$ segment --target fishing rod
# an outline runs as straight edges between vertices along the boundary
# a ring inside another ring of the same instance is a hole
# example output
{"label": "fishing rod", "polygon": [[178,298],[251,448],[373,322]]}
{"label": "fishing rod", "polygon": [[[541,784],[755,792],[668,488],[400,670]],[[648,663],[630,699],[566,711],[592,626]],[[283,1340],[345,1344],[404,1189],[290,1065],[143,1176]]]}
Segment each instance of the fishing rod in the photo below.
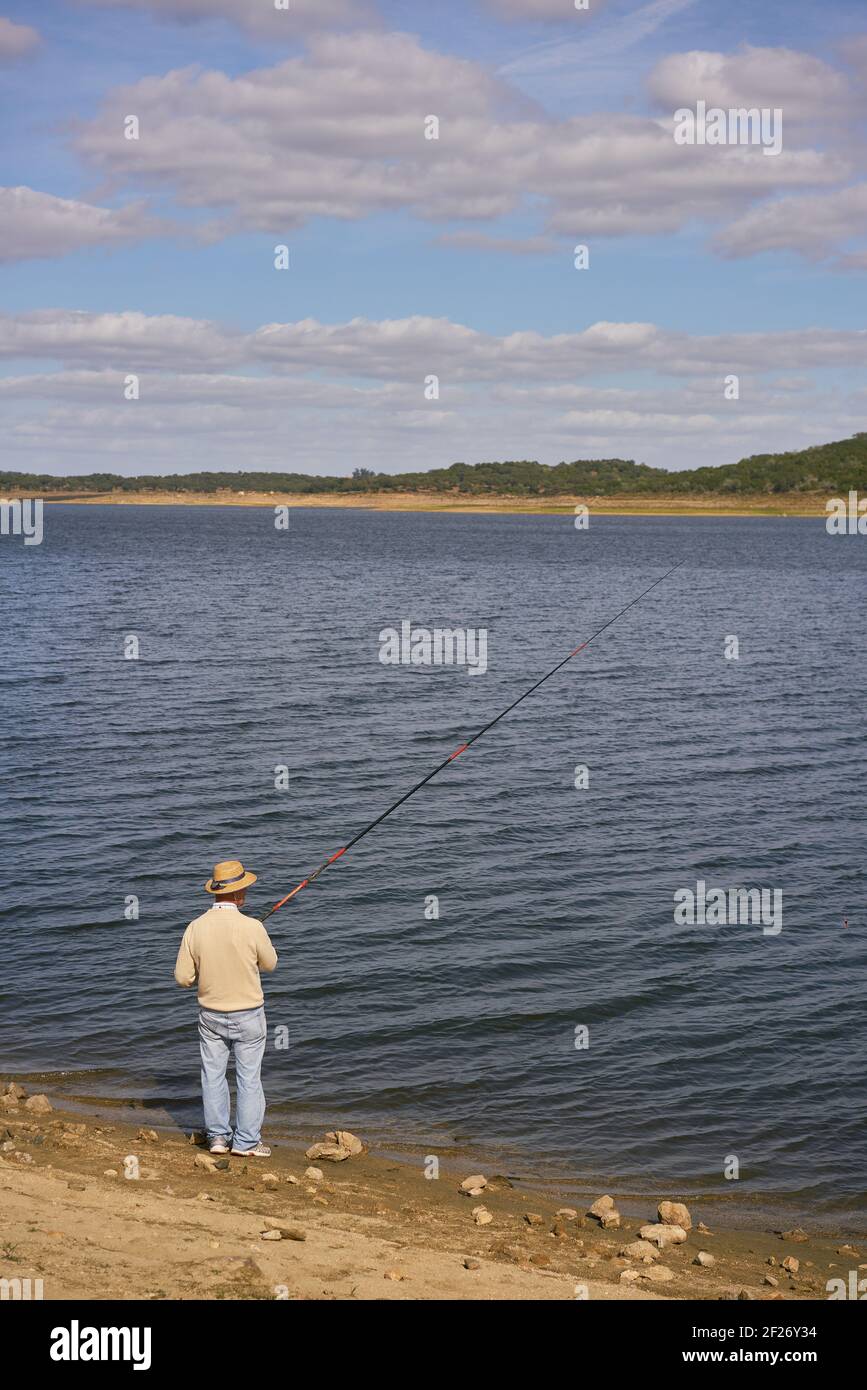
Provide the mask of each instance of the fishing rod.
{"label": "fishing rod", "polygon": [[686,561],[682,560],[658,578],[536,682],[447,757],[420,781],[359,832],[343,847],[334,853],[298,884],[266,913],[262,920],[264,922],[305,887],[312,883],[328,867],[344,855],[410,798],[468,749],[489,730],[565,665],[680,567]]}

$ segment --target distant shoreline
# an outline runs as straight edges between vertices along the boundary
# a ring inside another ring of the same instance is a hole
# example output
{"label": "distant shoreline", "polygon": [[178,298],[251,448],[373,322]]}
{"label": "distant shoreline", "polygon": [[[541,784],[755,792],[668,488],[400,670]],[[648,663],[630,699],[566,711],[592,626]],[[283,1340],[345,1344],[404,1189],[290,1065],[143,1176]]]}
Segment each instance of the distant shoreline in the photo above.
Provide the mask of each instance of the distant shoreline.
{"label": "distant shoreline", "polygon": [[154,505],[271,507],[282,505],[293,507],[329,507],[387,511],[440,512],[481,515],[562,515],[572,513],[577,505],[586,505],[595,514],[648,516],[809,517],[825,516],[826,494],[751,494],[725,500],[713,494],[690,496],[560,496],[533,498],[498,495],[477,496],[418,492],[399,493],[311,494],[237,492],[226,489],[215,493],[175,492],[36,493],[23,491],[20,496],[41,496],[45,503],[87,505]]}

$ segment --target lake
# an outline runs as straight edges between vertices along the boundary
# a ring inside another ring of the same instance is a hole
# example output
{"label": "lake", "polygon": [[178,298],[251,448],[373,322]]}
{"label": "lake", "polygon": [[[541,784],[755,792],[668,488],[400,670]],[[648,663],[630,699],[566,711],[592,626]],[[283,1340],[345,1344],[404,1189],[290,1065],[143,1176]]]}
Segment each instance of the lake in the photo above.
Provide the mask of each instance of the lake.
{"label": "lake", "polygon": [[[672,564],[687,563],[268,922],[281,962],[265,986],[271,1041],[263,1069],[270,1107],[264,1136],[346,1127],[383,1146],[496,1155],[504,1171],[574,1189],[715,1195],[729,1207],[779,1208],[867,1227],[867,1078],[865,1066],[865,765],[867,540],[827,535],[822,519],[596,517],[581,531],[570,516],[488,516],[297,508],[282,531],[268,508],[47,506],[43,544],[0,538],[3,861],[0,1067],[41,1073],[72,1095],[141,1101],[189,1126],[199,1121],[195,997],[173,984],[174,959],[185,924],[208,904],[202,887],[215,861],[237,856],[259,874],[246,910],[259,915]],[[402,625],[486,632],[486,669],[382,663],[380,632]],[[781,893],[781,931],[753,922],[676,922],[674,895],[699,884]]]}

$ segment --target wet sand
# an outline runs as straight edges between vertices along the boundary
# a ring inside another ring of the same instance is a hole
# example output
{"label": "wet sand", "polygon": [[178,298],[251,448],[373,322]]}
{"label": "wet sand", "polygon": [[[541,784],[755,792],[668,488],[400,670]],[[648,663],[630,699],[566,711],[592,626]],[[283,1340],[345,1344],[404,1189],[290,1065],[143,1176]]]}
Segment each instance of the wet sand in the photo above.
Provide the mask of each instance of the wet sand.
{"label": "wet sand", "polygon": [[[482,1165],[472,1170],[459,1159],[442,1160],[437,1180],[425,1178],[425,1153],[407,1153],[401,1162],[374,1151],[338,1162],[313,1161],[322,1177],[309,1176],[304,1148],[324,1137],[320,1134],[276,1146],[269,1160],[232,1157],[213,1170],[206,1149],[176,1127],[119,1122],[114,1115],[65,1101],[34,1102],[29,1083],[26,1098],[0,1097],[0,1279],[42,1279],[44,1299],[576,1299],[827,1299],[826,1280],[866,1276],[867,1250],[846,1245],[846,1236],[787,1236],[757,1224],[755,1229],[717,1229],[698,1201],[689,1205],[692,1225],[686,1241],[644,1258],[620,1254],[657,1215],[653,1201],[642,1216],[622,1216],[619,1229],[603,1230],[582,1206],[531,1190]],[[463,1194],[459,1185],[474,1171],[485,1174],[488,1186],[476,1197]],[[262,1239],[270,1221],[305,1238]],[[140,1178],[125,1178],[125,1160],[137,1158]],[[714,1257],[708,1268],[694,1263],[700,1250]],[[795,1274],[781,1268],[787,1256],[799,1261]],[[474,1213],[483,1206],[491,1221],[478,1225]],[[677,1200],[677,1194],[660,1192],[657,1198]],[[705,1218],[711,1231],[696,1229]]]}

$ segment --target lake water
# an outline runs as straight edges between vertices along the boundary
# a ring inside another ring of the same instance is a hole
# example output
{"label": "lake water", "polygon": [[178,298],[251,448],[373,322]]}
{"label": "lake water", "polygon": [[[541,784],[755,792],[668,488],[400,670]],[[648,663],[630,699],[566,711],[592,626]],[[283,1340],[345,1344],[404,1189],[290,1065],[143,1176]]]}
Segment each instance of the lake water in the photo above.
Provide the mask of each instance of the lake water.
{"label": "lake water", "polygon": [[[270,1127],[310,1135],[340,1125],[382,1144],[498,1155],[505,1171],[573,1187],[715,1195],[731,1205],[793,1206],[801,1215],[867,1227],[865,759],[867,540],[826,535],[823,520],[594,517],[585,532],[566,517],[502,517],[296,509],[282,532],[267,508],[49,506],[42,546],[0,538],[3,861],[0,1068],[61,1073],[71,1093],[140,1100],[187,1124],[198,1121],[195,999],[171,978],[182,928],[207,905],[202,886],[215,860],[239,856],[260,875],[246,909],[259,914],[670,565],[683,567],[269,922],[281,964],[265,984],[269,1026],[287,1029],[288,1048],[269,1047],[264,1065]],[[380,663],[379,631],[407,619],[415,625],[488,630],[487,672]],[[781,890],[783,928],[675,923],[674,893],[697,884]],[[123,657],[128,636],[139,638],[139,659]],[[130,896],[140,900],[138,921],[123,917]],[[575,767],[589,768],[589,787],[575,788]],[[439,899],[439,919],[424,916],[431,895]],[[723,1177],[734,1156],[740,1178]]]}

